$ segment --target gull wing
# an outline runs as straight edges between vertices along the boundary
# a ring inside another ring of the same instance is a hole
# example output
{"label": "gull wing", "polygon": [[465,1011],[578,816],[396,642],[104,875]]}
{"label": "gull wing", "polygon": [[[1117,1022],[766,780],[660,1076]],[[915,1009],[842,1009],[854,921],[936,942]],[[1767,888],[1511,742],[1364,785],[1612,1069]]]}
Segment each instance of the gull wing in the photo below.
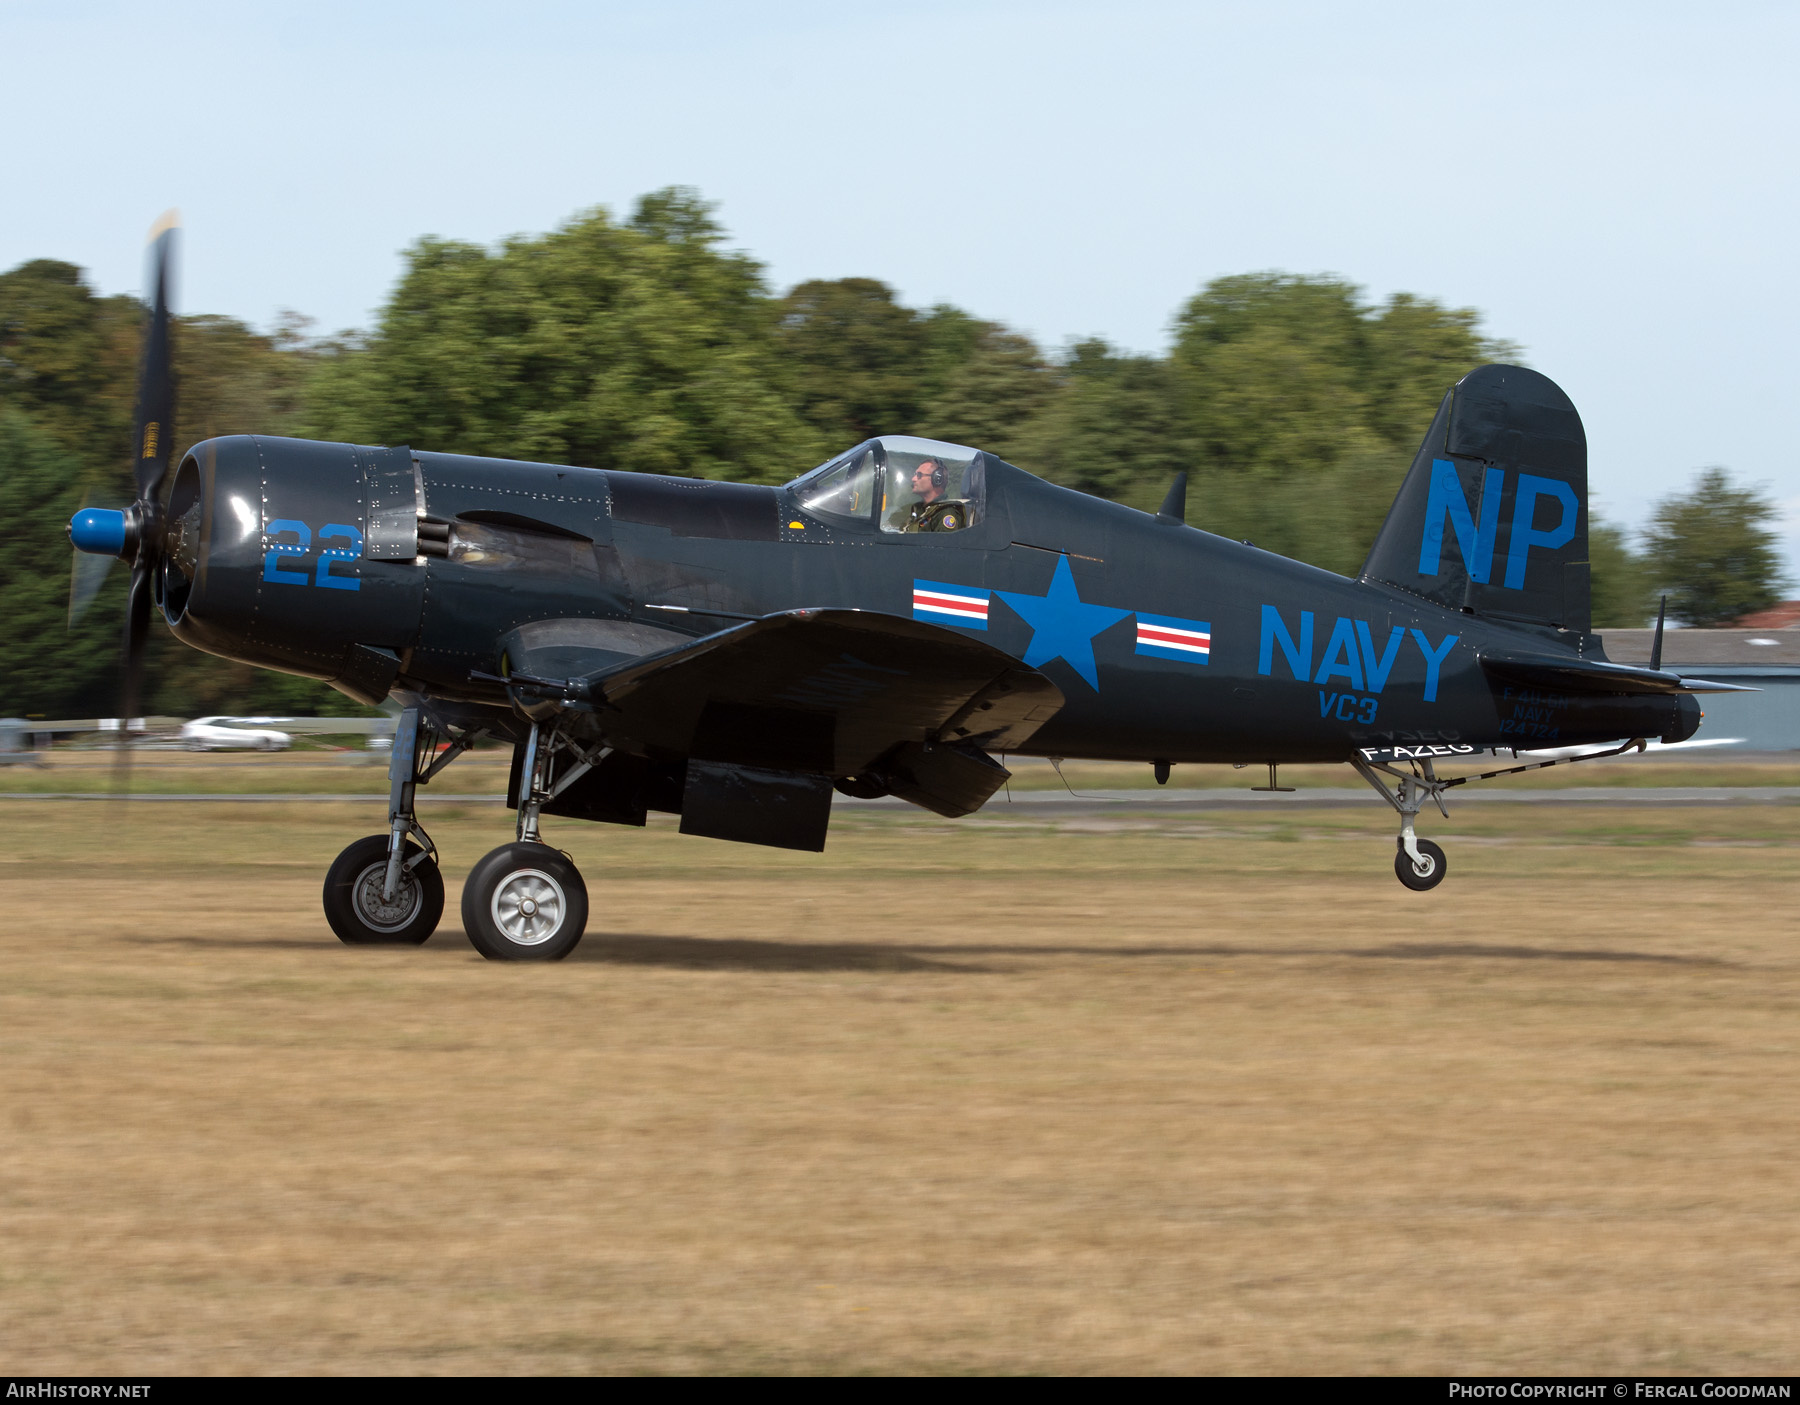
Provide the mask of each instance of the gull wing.
{"label": "gull wing", "polygon": [[1043,674],[985,643],[940,626],[886,614],[842,609],[803,609],[752,620],[581,680],[606,732],[648,755],[683,756],[747,766],[846,777],[865,773],[899,748],[912,744],[1003,752],[1019,748],[1063,706],[1063,695]]}

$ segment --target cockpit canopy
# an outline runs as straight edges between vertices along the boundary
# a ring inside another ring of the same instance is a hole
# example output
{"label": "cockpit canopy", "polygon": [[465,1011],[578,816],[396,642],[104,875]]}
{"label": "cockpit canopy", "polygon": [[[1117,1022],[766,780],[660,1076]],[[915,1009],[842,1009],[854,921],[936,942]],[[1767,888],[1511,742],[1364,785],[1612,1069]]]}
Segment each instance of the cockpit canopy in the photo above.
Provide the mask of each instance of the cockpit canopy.
{"label": "cockpit canopy", "polygon": [[960,531],[980,523],[986,506],[986,454],[970,447],[910,436],[892,435],[869,439],[786,486],[801,508],[827,520],[871,526],[888,533]]}

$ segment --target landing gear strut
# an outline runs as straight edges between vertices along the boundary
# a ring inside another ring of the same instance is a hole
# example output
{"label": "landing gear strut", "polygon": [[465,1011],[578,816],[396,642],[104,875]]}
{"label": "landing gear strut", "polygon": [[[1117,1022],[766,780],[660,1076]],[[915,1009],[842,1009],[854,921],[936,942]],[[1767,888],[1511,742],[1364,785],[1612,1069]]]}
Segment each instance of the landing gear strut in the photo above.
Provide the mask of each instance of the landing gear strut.
{"label": "landing gear strut", "polygon": [[[1448,819],[1443,793],[1456,786],[1583,761],[1607,758],[1646,747],[1645,738],[1633,738],[1616,746],[1469,775],[1439,779],[1429,756],[1416,756],[1417,748],[1395,748],[1386,752],[1377,749],[1350,758],[1355,769],[1400,814],[1401,824],[1395,866],[1397,878],[1407,887],[1416,891],[1430,890],[1442,881],[1447,869],[1443,849],[1429,841],[1419,840],[1414,833],[1414,819],[1428,797]],[[1413,756],[1411,774],[1398,770],[1390,760],[1369,760],[1370,755],[1395,755],[1399,753]],[[1379,773],[1394,777],[1400,784],[1391,792]]]}
{"label": "landing gear strut", "polygon": [[471,730],[454,739],[441,755],[436,752],[441,736],[421,719],[418,707],[407,708],[398,720],[390,762],[389,832],[358,839],[342,852],[327,873],[322,901],[329,924],[340,940],[351,945],[423,944],[441,920],[445,894],[435,846],[413,811],[416,786],[425,783],[471,746],[480,732]]}
{"label": "landing gear strut", "polygon": [[587,747],[550,725],[533,722],[525,744],[520,776],[516,841],[489,852],[472,870],[463,890],[461,918],[472,945],[485,957],[494,960],[555,961],[567,956],[582,939],[588,914],[588,896],[579,871],[565,855],[542,842],[538,823],[543,807],[601,762],[610,750],[604,746]]}

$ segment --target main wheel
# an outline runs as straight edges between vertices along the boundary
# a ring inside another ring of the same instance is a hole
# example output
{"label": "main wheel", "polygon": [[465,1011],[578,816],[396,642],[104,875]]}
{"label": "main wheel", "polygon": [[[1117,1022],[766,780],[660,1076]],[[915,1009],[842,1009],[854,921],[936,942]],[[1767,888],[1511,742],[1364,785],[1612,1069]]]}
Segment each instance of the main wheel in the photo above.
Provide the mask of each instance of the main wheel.
{"label": "main wheel", "polygon": [[584,882],[575,866],[559,852],[541,843],[515,842],[492,851],[476,864],[464,886],[461,908],[464,927],[474,948],[490,960],[555,961],[567,956],[582,939],[588,914],[588,900]]}
{"label": "main wheel", "polygon": [[[390,841],[387,833],[356,840],[341,853],[327,872],[322,901],[328,922],[341,941],[354,945],[393,944],[424,944],[441,920],[444,904],[444,884],[435,860],[428,855],[409,867],[404,864],[392,901],[383,899]],[[405,855],[408,863],[419,856],[419,847],[409,842]]]}
{"label": "main wheel", "polygon": [[1446,875],[1447,863],[1443,850],[1431,840],[1415,840],[1424,863],[1416,865],[1406,851],[1402,841],[1397,841],[1398,847],[1395,863],[1395,873],[1404,886],[1416,891],[1426,891],[1438,885]]}

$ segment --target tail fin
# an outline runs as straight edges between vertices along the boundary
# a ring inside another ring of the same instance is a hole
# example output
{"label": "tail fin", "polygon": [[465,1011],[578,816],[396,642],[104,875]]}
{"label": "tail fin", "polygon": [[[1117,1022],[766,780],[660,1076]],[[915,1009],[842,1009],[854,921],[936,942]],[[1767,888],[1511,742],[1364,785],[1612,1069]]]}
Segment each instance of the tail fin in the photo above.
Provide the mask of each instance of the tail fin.
{"label": "tail fin", "polygon": [[1580,417],[1564,392],[1544,375],[1519,367],[1488,364],[1469,373],[1447,393],[1364,565],[1361,578],[1388,583],[1447,606],[1489,616],[1527,621],[1585,633],[1590,626],[1586,444]]}

